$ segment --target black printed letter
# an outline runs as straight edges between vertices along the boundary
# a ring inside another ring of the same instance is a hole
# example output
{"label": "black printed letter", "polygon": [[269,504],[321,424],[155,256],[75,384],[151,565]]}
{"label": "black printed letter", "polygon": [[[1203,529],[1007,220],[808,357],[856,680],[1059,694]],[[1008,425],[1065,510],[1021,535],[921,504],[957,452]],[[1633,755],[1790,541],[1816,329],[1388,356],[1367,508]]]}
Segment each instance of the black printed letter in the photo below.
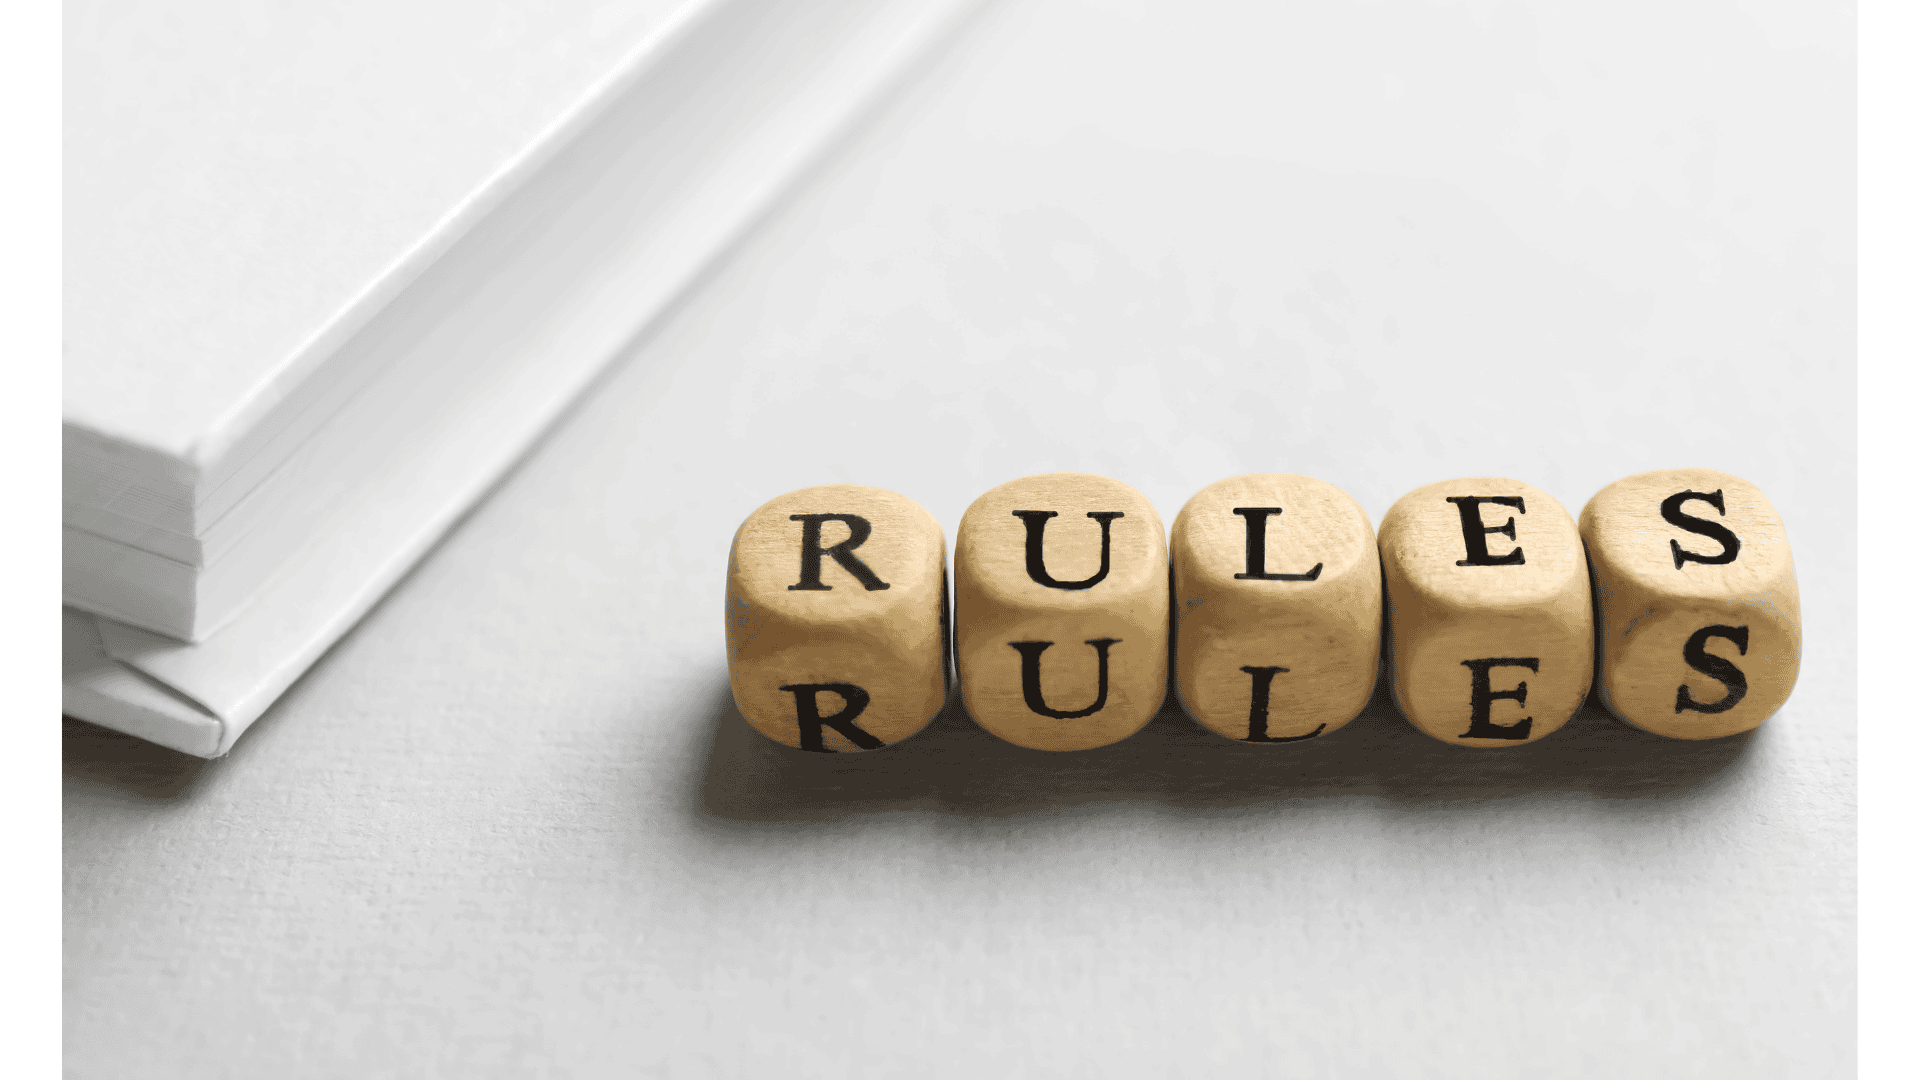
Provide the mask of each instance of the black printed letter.
{"label": "black printed letter", "polygon": [[1470,728],[1459,737],[1523,740],[1530,734],[1532,718],[1526,717],[1511,725],[1494,725],[1491,721],[1491,705],[1495,699],[1511,699],[1524,706],[1527,693],[1527,682],[1521,681],[1515,689],[1498,691],[1491,690],[1490,668],[1511,666],[1524,667],[1538,674],[1539,664],[1538,658],[1490,658],[1461,661],[1472,670],[1472,707]]}
{"label": "black printed letter", "polygon": [[1097,695],[1092,705],[1084,709],[1073,711],[1054,710],[1045,704],[1040,681],[1040,655],[1054,643],[1041,641],[1009,642],[1022,656],[1022,686],[1025,703],[1033,711],[1041,715],[1059,719],[1074,719],[1090,715],[1104,708],[1108,693],[1109,646],[1119,643],[1120,639],[1098,639],[1085,642],[1096,648],[1098,659]]}
{"label": "black printed letter", "polygon": [[1525,514],[1524,501],[1519,497],[1447,497],[1446,501],[1456,504],[1461,521],[1468,558],[1455,562],[1459,566],[1480,566],[1521,565],[1525,563],[1523,549],[1517,546],[1506,554],[1496,557],[1489,555],[1486,537],[1491,534],[1499,533],[1517,541],[1515,519],[1510,516],[1505,526],[1493,527],[1485,525],[1481,515],[1480,506],[1487,503],[1512,507],[1520,514]]}
{"label": "black printed letter", "polygon": [[[873,735],[854,725],[853,720],[863,712],[870,702],[870,695],[860,687],[845,683],[785,685],[778,689],[795,694],[801,751],[834,753],[824,745],[822,727],[830,727],[862,750],[875,750],[887,745]],[[830,717],[821,717],[816,695],[823,691],[834,693],[846,702],[841,711]]]}
{"label": "black printed letter", "polygon": [[1319,562],[1308,572],[1299,574],[1267,573],[1265,569],[1265,539],[1267,517],[1283,512],[1279,507],[1242,507],[1233,509],[1233,514],[1244,516],[1246,531],[1246,572],[1234,574],[1235,580],[1315,581],[1325,565]]}
{"label": "black printed letter", "polygon": [[1063,582],[1053,579],[1046,570],[1044,555],[1044,536],[1047,520],[1058,515],[1052,511],[1013,511],[1012,515],[1022,519],[1026,527],[1026,558],[1027,570],[1033,581],[1047,587],[1068,590],[1087,589],[1100,582],[1107,576],[1110,566],[1110,528],[1112,520],[1125,516],[1123,512],[1089,512],[1087,516],[1098,521],[1101,528],[1101,550],[1099,571],[1091,577],[1075,582]]}
{"label": "black printed letter", "polygon": [[1714,507],[1724,518],[1725,512],[1723,489],[1709,494],[1687,490],[1668,497],[1661,503],[1661,514],[1666,521],[1678,527],[1717,541],[1723,546],[1723,552],[1714,555],[1706,556],[1682,549],[1676,540],[1669,540],[1676,569],[1682,569],[1688,561],[1706,564],[1726,564],[1734,561],[1742,545],[1735,534],[1723,524],[1693,517],[1682,512],[1682,505],[1689,500],[1703,501]]}
{"label": "black printed letter", "polygon": [[[851,552],[870,537],[871,525],[866,519],[852,514],[790,514],[790,520],[803,522],[801,552],[800,583],[788,586],[789,591],[830,591],[832,587],[821,582],[821,555],[827,555],[862,583],[868,591],[889,590],[890,584],[880,580],[877,575]],[[822,523],[830,520],[844,522],[851,531],[850,537],[829,548],[821,549]]]}
{"label": "black printed letter", "polygon": [[1746,655],[1749,637],[1748,628],[1716,625],[1700,629],[1690,636],[1683,648],[1683,657],[1690,667],[1726,685],[1727,691],[1719,701],[1704,703],[1692,699],[1688,685],[1679,686],[1675,709],[1676,713],[1689,710],[1710,714],[1722,713],[1731,709],[1743,699],[1747,692],[1747,682],[1743,672],[1730,662],[1705,651],[1706,640],[1715,637],[1725,638],[1736,645],[1741,655]]}
{"label": "black printed letter", "polygon": [[1318,736],[1325,728],[1324,722],[1309,734],[1289,737],[1269,737],[1267,731],[1271,685],[1275,675],[1290,671],[1281,667],[1262,667],[1244,666],[1239,669],[1252,675],[1252,696],[1249,717],[1249,733],[1244,741],[1255,742],[1283,742],[1300,741]]}

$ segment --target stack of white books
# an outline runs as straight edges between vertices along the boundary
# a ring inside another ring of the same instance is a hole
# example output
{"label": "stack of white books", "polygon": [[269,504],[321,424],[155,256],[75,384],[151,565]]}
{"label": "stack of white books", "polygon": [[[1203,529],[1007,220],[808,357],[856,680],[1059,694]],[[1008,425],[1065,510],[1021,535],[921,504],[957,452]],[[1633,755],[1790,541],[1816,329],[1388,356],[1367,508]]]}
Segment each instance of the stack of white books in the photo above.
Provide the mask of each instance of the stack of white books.
{"label": "stack of white books", "polygon": [[237,0],[151,10],[124,0],[102,0],[69,8],[66,107],[65,712],[199,756],[218,756],[472,504],[587,385],[872,97],[949,28],[966,0],[717,0],[613,6],[582,0],[530,0],[502,5],[341,2],[259,18]]}

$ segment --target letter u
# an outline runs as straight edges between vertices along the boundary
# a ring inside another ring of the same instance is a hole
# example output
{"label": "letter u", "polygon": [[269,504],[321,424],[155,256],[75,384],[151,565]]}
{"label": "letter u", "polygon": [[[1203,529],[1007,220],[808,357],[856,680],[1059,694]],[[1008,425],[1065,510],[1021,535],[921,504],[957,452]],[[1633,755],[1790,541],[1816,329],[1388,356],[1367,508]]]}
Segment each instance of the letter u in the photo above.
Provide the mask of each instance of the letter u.
{"label": "letter u", "polygon": [[1096,649],[1098,660],[1097,693],[1095,700],[1089,707],[1074,711],[1054,710],[1045,703],[1040,680],[1040,656],[1054,643],[1042,641],[1010,642],[1011,646],[1021,653],[1022,661],[1022,686],[1025,703],[1035,713],[1057,719],[1074,719],[1089,716],[1105,707],[1108,694],[1109,650],[1111,645],[1119,643],[1120,639],[1097,639],[1085,642]]}
{"label": "letter u", "polygon": [[1099,522],[1101,529],[1100,565],[1097,573],[1083,580],[1066,582],[1054,579],[1046,570],[1044,552],[1044,537],[1047,521],[1058,514],[1054,511],[1012,511],[1012,515],[1022,519],[1026,528],[1026,568],[1032,581],[1047,587],[1068,590],[1088,589],[1106,578],[1110,569],[1111,541],[1111,523],[1113,519],[1124,517],[1124,512],[1089,512],[1087,516]]}

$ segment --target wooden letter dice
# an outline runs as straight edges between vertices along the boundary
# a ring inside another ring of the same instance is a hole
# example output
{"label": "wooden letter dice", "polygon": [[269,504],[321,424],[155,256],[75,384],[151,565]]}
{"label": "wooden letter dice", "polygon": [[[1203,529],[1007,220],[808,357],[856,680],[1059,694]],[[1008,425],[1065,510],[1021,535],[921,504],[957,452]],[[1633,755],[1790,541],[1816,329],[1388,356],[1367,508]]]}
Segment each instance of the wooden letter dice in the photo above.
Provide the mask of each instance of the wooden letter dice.
{"label": "wooden letter dice", "polygon": [[1698,468],[1641,473],[1615,482],[1596,494],[1583,511],[1579,524],[1591,560],[1597,609],[1601,701],[1620,719],[1652,733],[1685,740],[1714,738],[1751,730],[1771,716],[1791,694],[1799,669],[1801,630],[1796,573],[1781,518],[1756,486],[1726,473]]}
{"label": "wooden letter dice", "polygon": [[1019,746],[1048,750],[1075,750],[1103,746],[1131,736],[1151,719],[1165,699],[1168,643],[1168,558],[1162,522],[1148,499],[1126,484],[1092,474],[1055,473],[1027,477],[1000,485],[976,499],[961,520],[955,546],[955,652],[964,701],[977,724]]}
{"label": "wooden letter dice", "polygon": [[1538,489],[1511,479],[1475,478],[1428,484],[1401,498],[1381,522],[1379,541],[1387,595],[1387,629],[1391,687],[1397,706],[1415,726],[1435,738],[1461,745],[1501,748],[1536,740],[1560,728],[1582,706],[1594,673],[1592,607],[1586,559],[1575,523],[1559,502]]}
{"label": "wooden letter dice", "polygon": [[855,485],[827,485],[781,495],[752,513],[736,532],[727,571],[726,626],[730,680],[735,701],[749,723],[775,741],[804,750],[829,753],[878,749],[916,734],[941,709],[948,692],[944,532],[920,505],[895,492]]}
{"label": "wooden letter dice", "polygon": [[1338,729],[1360,712],[1375,689],[1381,641],[1382,593],[1378,551],[1369,517],[1350,496],[1329,484],[1303,476],[1276,473],[1240,476],[1214,483],[1191,498],[1173,523],[1171,549],[1174,576],[1176,687],[1182,706],[1195,721],[1228,738],[1259,744],[1297,742]]}

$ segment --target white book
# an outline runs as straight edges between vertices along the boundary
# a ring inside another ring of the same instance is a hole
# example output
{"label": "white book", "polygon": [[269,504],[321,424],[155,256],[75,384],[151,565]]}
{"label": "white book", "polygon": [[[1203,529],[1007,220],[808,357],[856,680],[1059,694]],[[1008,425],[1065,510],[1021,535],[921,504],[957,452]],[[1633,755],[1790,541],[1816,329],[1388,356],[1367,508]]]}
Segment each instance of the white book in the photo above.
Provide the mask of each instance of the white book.
{"label": "white book", "polygon": [[702,1],[684,6],[629,4],[612,26],[596,4],[526,3],[480,27],[461,4],[340,5],[262,22],[240,3],[203,4],[148,25],[114,3],[75,7],[69,16],[65,697],[67,713],[202,756],[217,756],[424,552],[591,380],[800,169],[871,95],[934,39],[967,0]]}

